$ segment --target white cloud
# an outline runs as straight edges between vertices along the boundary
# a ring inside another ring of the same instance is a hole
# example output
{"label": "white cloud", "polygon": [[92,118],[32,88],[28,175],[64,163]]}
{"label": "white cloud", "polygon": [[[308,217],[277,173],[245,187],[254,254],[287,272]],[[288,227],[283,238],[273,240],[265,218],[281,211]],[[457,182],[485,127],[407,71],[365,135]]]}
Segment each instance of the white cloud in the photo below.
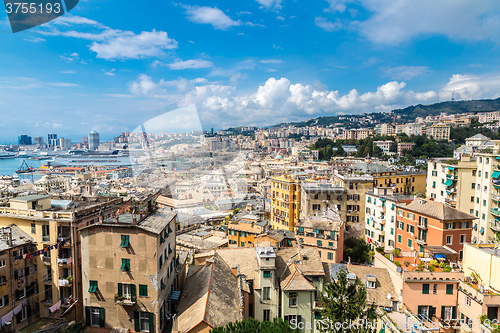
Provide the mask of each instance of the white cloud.
{"label": "white cloud", "polygon": [[492,74],[480,76],[465,74],[454,74],[450,79],[446,86],[440,90],[439,94],[442,99],[450,99],[453,92],[455,92],[455,99],[460,100],[460,99],[467,100],[471,99],[494,98],[500,97],[500,75],[496,74]]}
{"label": "white cloud", "polygon": [[182,61],[181,60],[171,63],[167,64],[168,67],[173,70],[194,69],[198,69],[209,68],[213,67],[213,63],[209,61],[201,59],[192,59],[188,60]]}
{"label": "white cloud", "polygon": [[345,12],[347,8],[347,4],[352,2],[354,0],[327,0],[328,4],[329,2],[329,8],[324,12],[337,12],[341,13]]}
{"label": "white cloud", "polygon": [[399,80],[409,80],[415,77],[422,75],[427,74],[431,72],[427,66],[400,66],[396,67],[386,67],[382,68],[383,73],[387,76],[391,77],[392,79]]}
{"label": "white cloud", "polygon": [[264,60],[260,60],[259,62],[265,64],[277,64],[282,63],[282,60],[276,59],[262,59]]}
{"label": "white cloud", "polygon": [[[115,60],[136,59],[150,57],[159,57],[165,55],[164,50],[171,50],[177,48],[177,41],[168,37],[167,33],[163,31],[143,31],[138,34],[131,31],[124,31],[111,28],[103,25],[96,21],[77,16],[64,16],[59,18],[37,32],[43,35],[54,36],[61,36],[77,38],[93,41],[90,46],[90,50],[96,53],[98,58],[102,58],[108,60]],[[94,29],[90,32],[81,32],[77,30],[83,28],[89,30]]]}
{"label": "white cloud", "polygon": [[206,24],[210,24],[216,29],[222,30],[226,30],[231,27],[235,26],[239,26],[242,24],[240,20],[236,21],[233,20],[227,15],[222,11],[216,7],[198,6],[184,6],[187,16],[189,20],[195,23]]}
{"label": "white cloud", "polygon": [[323,17],[316,17],[315,20],[315,24],[319,27],[327,32],[330,32],[340,30],[343,26],[340,22],[336,22],[334,23]]}
{"label": "white cloud", "polygon": [[104,74],[110,76],[115,76],[115,72],[114,74],[115,69],[114,68],[109,71],[103,70]]}
{"label": "white cloud", "polygon": [[97,58],[103,58],[107,60],[120,59],[125,59],[129,58],[136,59],[148,57],[156,57],[161,56],[164,54],[163,50],[169,50],[177,48],[177,42],[174,40],[169,38],[166,32],[154,30],[150,32],[143,31],[138,35],[132,34],[127,34],[113,38],[101,43],[95,42],[91,45],[90,49],[97,53]]}
{"label": "white cloud", "polygon": [[256,0],[258,3],[267,9],[273,9],[275,10],[280,9],[282,8],[281,4],[282,0]]}
{"label": "white cloud", "polygon": [[397,1],[389,0],[360,0],[359,3],[372,14],[367,20],[359,22],[353,22],[352,26],[356,28],[372,42],[384,44],[393,44],[403,42],[415,37],[429,35],[442,35],[454,40],[466,40],[470,41],[489,40],[500,41],[500,3],[496,0],[470,1],[442,0],[438,1],[432,0],[401,0]]}
{"label": "white cloud", "polygon": [[32,36],[24,38],[25,41],[36,43],[45,42],[46,40],[46,39],[38,37],[30,37]]}

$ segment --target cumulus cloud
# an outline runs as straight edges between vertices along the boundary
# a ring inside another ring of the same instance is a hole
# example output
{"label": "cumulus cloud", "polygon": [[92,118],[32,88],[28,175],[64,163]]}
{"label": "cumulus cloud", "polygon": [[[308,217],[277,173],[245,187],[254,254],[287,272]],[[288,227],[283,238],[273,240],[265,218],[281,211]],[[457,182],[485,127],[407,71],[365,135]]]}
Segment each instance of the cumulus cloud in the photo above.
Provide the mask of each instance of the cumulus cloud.
{"label": "cumulus cloud", "polygon": [[[111,28],[103,25],[96,21],[77,16],[65,16],[56,20],[49,24],[47,29],[38,30],[37,32],[44,35],[53,36],[61,36],[77,38],[93,41],[90,46],[90,50],[96,53],[98,58],[102,58],[108,60],[117,60],[134,59],[163,56],[165,50],[171,50],[177,48],[177,41],[168,37],[167,33],[163,31],[144,31],[138,34],[131,31],[124,31]],[[82,32],[78,30],[83,27],[94,30],[90,32]]]}
{"label": "cumulus cloud", "polygon": [[184,6],[187,16],[189,20],[195,23],[206,24],[210,24],[216,29],[222,30],[226,30],[231,27],[238,26],[242,24],[240,20],[234,21],[227,15],[222,11],[216,7],[200,6]]}
{"label": "cumulus cloud", "polygon": [[[489,40],[499,41],[500,33],[500,4],[497,0],[471,1],[441,0],[442,1],[428,0],[415,1],[411,0],[361,0],[357,2],[371,14],[367,20],[353,22],[352,27],[357,29],[372,42],[386,44],[393,44],[403,42],[415,37],[429,35],[442,35],[455,40],[466,40],[470,41]],[[328,1],[335,4],[337,11],[345,10],[346,1]]]}
{"label": "cumulus cloud", "polygon": [[324,17],[316,17],[315,20],[315,25],[319,27],[327,32],[330,32],[339,30],[343,27],[341,23],[339,22],[335,22],[335,23],[330,21]]}
{"label": "cumulus cloud", "polygon": [[273,9],[275,10],[280,9],[282,8],[281,4],[282,0],[255,0],[263,7],[267,9]]}

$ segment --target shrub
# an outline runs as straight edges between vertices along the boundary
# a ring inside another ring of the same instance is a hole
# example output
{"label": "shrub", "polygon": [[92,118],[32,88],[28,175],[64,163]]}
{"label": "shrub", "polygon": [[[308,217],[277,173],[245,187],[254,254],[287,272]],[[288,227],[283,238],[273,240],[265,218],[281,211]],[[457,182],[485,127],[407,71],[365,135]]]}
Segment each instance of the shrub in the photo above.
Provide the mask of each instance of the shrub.
{"label": "shrub", "polygon": [[390,259],[390,255],[388,254],[383,255],[386,257],[384,258]]}
{"label": "shrub", "polygon": [[376,251],[382,254],[384,254],[384,248],[382,247],[378,247],[377,246]]}
{"label": "shrub", "polygon": [[394,249],[392,252],[393,255],[395,256],[399,256],[401,253],[402,252],[398,249]]}
{"label": "shrub", "polygon": [[394,263],[397,267],[401,267],[401,263],[398,261],[394,261]]}

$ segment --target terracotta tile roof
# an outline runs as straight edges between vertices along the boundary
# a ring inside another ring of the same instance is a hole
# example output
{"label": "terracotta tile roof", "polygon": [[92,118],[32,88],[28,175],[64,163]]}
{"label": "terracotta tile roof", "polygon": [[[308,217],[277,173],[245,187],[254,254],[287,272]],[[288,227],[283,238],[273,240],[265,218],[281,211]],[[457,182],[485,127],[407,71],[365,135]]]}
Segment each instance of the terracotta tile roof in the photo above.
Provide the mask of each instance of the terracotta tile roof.
{"label": "terracotta tile roof", "polygon": [[208,266],[203,266],[187,279],[184,289],[184,295],[181,299],[178,312],[178,330],[183,333],[188,331],[203,321],[212,327],[222,326],[230,322],[240,320],[239,303],[239,294],[237,280],[236,276],[232,275],[231,269],[221,256],[215,253],[213,258],[213,262]]}
{"label": "terracotta tile roof", "polygon": [[287,291],[312,291],[317,290],[302,274],[297,267],[295,263],[291,263],[293,264],[288,265],[282,277],[281,286],[282,290]]}
{"label": "terracotta tile roof", "polygon": [[442,221],[465,220],[472,220],[476,219],[476,217],[451,207],[443,203],[434,201],[417,198],[407,205],[397,205],[400,207],[418,213],[432,217],[438,219]]}

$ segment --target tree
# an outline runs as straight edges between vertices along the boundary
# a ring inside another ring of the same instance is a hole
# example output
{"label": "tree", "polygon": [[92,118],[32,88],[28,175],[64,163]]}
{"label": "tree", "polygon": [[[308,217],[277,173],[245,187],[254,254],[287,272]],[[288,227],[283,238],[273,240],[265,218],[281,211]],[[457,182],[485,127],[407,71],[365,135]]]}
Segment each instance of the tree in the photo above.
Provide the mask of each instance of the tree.
{"label": "tree", "polygon": [[[324,285],[324,289],[325,295],[320,294],[320,304],[325,308],[321,311],[322,319],[322,324],[318,325],[321,332],[329,332],[370,333],[376,331],[376,322],[377,316],[375,310],[375,303],[367,304],[367,291],[363,284],[357,279],[352,283],[347,277],[347,269],[341,268],[337,273],[336,279],[332,279],[330,283]],[[359,325],[348,325],[353,322],[358,322],[358,320],[363,320],[363,324]],[[348,327],[339,327],[335,325],[337,323],[347,323]]]}
{"label": "tree", "polygon": [[370,247],[364,239],[360,239],[351,237],[346,239],[344,243],[344,261],[350,260],[355,263],[364,263],[371,262]]}
{"label": "tree", "polygon": [[302,331],[298,328],[292,329],[289,324],[280,318],[274,318],[273,321],[269,321],[261,322],[253,318],[249,318],[242,321],[236,322],[231,322],[224,326],[213,328],[209,333],[299,333]]}

